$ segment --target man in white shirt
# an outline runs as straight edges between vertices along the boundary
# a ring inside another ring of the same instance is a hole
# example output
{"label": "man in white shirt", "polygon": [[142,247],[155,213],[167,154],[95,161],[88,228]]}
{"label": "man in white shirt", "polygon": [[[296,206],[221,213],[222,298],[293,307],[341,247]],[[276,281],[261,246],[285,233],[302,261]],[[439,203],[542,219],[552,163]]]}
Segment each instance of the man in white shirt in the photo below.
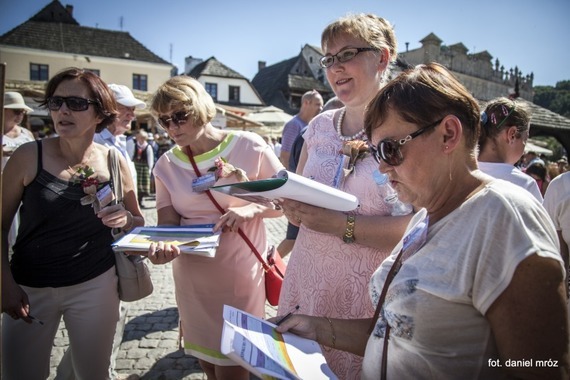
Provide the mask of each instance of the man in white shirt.
{"label": "man in white shirt", "polygon": [[135,109],[142,109],[146,107],[145,102],[134,97],[133,93],[127,86],[115,84],[110,84],[108,87],[113,93],[118,104],[119,115],[117,117],[116,121],[101,132],[95,134],[94,141],[108,147],[116,147],[127,161],[133,179],[133,183],[136,184],[136,173],[133,161],[127,150],[126,137],[124,133],[131,130],[131,125],[135,118]]}

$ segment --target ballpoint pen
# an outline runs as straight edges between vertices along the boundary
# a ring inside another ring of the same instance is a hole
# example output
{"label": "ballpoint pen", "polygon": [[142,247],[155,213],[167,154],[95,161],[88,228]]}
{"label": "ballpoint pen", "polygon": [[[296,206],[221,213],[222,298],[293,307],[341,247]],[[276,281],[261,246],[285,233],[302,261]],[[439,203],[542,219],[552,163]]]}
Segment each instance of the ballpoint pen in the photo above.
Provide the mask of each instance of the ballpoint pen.
{"label": "ballpoint pen", "polygon": [[275,324],[278,326],[296,312],[300,307],[298,304],[294,309],[287,314],[276,322]]}

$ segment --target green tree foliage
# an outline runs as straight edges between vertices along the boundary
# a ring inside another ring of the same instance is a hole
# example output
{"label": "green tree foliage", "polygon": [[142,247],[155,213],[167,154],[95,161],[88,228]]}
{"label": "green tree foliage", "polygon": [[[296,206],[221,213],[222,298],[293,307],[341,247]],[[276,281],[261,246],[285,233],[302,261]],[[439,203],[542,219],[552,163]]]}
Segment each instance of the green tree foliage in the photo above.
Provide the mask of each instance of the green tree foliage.
{"label": "green tree foliage", "polygon": [[538,86],[534,87],[535,94],[533,99],[534,103],[550,110],[566,117],[570,117],[570,80],[558,81],[555,87],[549,86]]}

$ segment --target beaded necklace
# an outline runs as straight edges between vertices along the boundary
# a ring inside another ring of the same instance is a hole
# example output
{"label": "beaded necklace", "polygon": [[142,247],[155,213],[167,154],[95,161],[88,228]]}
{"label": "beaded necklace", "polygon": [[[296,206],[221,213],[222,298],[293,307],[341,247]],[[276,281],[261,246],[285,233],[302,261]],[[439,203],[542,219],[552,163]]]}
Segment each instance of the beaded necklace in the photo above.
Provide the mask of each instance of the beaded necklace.
{"label": "beaded necklace", "polygon": [[344,142],[353,140],[360,139],[364,136],[365,132],[365,129],[363,128],[359,131],[351,136],[344,136],[342,133],[342,123],[343,123],[346,112],[346,108],[343,108],[340,115],[336,126],[337,134],[341,141],[345,141]]}

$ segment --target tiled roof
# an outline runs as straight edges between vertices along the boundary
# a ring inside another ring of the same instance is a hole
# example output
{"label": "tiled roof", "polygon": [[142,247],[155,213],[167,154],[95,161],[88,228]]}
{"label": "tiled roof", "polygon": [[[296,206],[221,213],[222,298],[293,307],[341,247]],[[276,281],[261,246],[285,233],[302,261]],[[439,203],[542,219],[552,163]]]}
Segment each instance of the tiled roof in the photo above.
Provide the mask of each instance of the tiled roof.
{"label": "tiled roof", "polygon": [[555,129],[561,130],[570,131],[570,119],[565,117],[545,108],[538,105],[534,103],[519,98],[516,102],[522,101],[529,105],[531,109],[532,114],[531,121],[531,130],[534,126]]}
{"label": "tiled roof", "polygon": [[314,78],[306,76],[290,74],[288,77],[289,88],[291,89],[303,91],[304,92],[313,89],[317,91],[322,94],[327,94],[331,92],[331,89],[321,82]]}
{"label": "tiled roof", "polygon": [[[297,60],[298,60],[298,56],[285,60],[259,70],[252,80],[252,84],[256,89],[266,104],[274,104],[270,101],[275,93],[279,92],[283,93],[288,91],[288,76]],[[282,108],[275,104],[276,107]]]}
{"label": "tiled roof", "polygon": [[248,80],[244,76],[233,70],[217,60],[214,56],[195,66],[195,67],[187,74],[195,78],[197,78],[203,75],[208,75],[217,77],[230,78],[243,79]]}
{"label": "tiled roof", "polygon": [[114,31],[80,26],[58,1],[54,1],[29,20],[0,36],[0,45],[5,45],[81,55],[123,59],[164,64],[170,64],[152,52],[132,37],[128,32]]}
{"label": "tiled roof", "polygon": [[291,92],[303,93],[313,89],[318,91],[326,98],[333,95],[331,89],[321,82],[312,76],[305,76],[291,73],[295,65],[302,56],[297,56],[266,67],[258,72],[253,79],[252,83],[266,104],[273,105],[281,109],[290,114],[296,114],[299,109],[293,109],[289,103],[288,96]]}

